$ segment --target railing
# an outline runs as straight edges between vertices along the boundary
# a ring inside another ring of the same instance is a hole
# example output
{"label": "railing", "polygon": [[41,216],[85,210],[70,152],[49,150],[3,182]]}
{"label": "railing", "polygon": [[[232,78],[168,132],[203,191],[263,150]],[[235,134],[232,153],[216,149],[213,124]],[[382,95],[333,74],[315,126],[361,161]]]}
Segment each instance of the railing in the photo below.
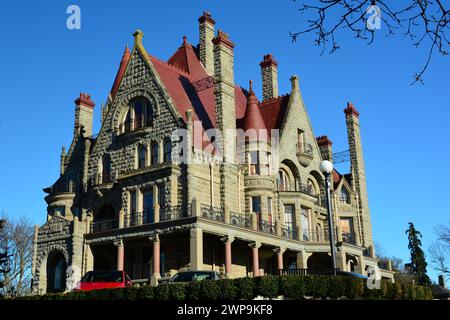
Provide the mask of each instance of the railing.
{"label": "railing", "polygon": [[118,226],[117,219],[107,219],[109,220],[104,220],[94,221],[91,225],[90,232],[93,233],[109,230],[116,229]]}
{"label": "railing", "polygon": [[275,232],[275,224],[261,219],[258,224],[258,230],[263,232],[268,233],[274,234]]}
{"label": "railing", "polygon": [[348,197],[344,197],[340,196],[338,200],[339,200],[339,203],[346,204],[350,204],[350,198]]}
{"label": "railing", "polygon": [[201,208],[201,216],[210,220],[220,221],[224,222],[225,221],[224,216],[224,212],[222,208],[212,207],[214,206],[206,205],[202,204],[200,210]]}
{"label": "railing", "polygon": [[328,231],[320,231],[309,229],[303,229],[302,235],[302,239],[300,240],[311,242],[320,242],[329,241],[329,236]]}
{"label": "railing", "polygon": [[241,214],[233,212],[230,212],[230,224],[237,226],[246,228],[250,228],[251,226],[251,219],[249,215]]}
{"label": "railing", "polygon": [[153,119],[150,117],[137,117],[139,118],[131,119],[127,120],[119,125],[119,129],[121,133],[127,133],[140,129],[147,127],[152,127],[153,125]]}
{"label": "railing", "polygon": [[187,204],[185,212],[183,209],[185,206],[181,205],[173,206],[169,207],[161,208],[160,215],[160,221],[164,221],[175,220],[183,218],[187,216],[190,216],[191,208],[191,204]]}
{"label": "railing", "polygon": [[[309,269],[280,269],[275,271],[274,273],[280,275],[296,275],[300,276],[317,275],[332,275],[333,273],[333,268],[311,268],[313,269],[307,268]],[[341,269],[337,268],[335,270],[337,274],[340,270]]]}
{"label": "railing", "polygon": [[312,186],[303,184],[299,184],[299,191],[303,193],[310,194],[308,195],[313,195],[313,191]]}
{"label": "railing", "polygon": [[298,240],[298,234],[295,228],[294,228],[290,226],[284,226],[281,228],[281,232],[282,236],[289,239]]}
{"label": "railing", "polygon": [[136,226],[144,224],[153,223],[154,223],[154,213],[153,209],[148,209],[150,210],[145,210],[142,212],[133,212],[125,216],[125,225],[128,226]]}
{"label": "railing", "polygon": [[355,234],[351,233],[342,233],[342,241],[345,243],[352,244],[356,244],[356,239]]}
{"label": "railing", "polygon": [[297,154],[300,155],[304,155],[313,156],[313,148],[311,144],[305,143],[297,143]]}

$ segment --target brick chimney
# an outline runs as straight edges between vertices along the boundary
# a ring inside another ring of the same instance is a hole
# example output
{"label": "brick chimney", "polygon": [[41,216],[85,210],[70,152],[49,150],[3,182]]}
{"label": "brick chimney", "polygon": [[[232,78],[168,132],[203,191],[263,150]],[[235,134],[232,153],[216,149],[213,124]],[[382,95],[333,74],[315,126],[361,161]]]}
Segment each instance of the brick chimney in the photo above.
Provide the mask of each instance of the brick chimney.
{"label": "brick chimney", "polygon": [[213,45],[212,41],[214,37],[215,29],[215,22],[212,18],[210,13],[204,11],[203,15],[199,17],[199,47],[200,59],[209,75],[214,75],[214,62]]}
{"label": "brick chimney", "polygon": [[80,93],[80,96],[74,101],[76,106],[75,109],[75,115],[74,136],[81,134],[81,126],[84,130],[84,136],[86,137],[92,135],[93,117],[95,103],[91,99],[90,95],[84,93]]}
{"label": "brick chimney", "polygon": [[321,136],[316,138],[320,151],[321,155],[323,160],[327,160],[332,161],[332,141],[325,135],[326,136]]}
{"label": "brick chimney", "polygon": [[277,62],[271,54],[268,54],[264,56],[263,60],[260,64],[261,68],[262,81],[263,97],[263,101],[279,96],[278,89],[277,66]]}

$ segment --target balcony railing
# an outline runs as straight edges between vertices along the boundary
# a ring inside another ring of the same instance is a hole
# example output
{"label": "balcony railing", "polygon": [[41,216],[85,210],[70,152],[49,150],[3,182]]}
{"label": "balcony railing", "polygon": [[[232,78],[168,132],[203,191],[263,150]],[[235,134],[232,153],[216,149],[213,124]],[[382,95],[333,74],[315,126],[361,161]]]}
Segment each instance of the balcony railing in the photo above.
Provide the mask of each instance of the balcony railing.
{"label": "balcony railing", "polygon": [[275,224],[261,219],[258,224],[258,230],[266,233],[275,234]]}
{"label": "balcony railing", "polygon": [[186,205],[186,210],[183,210],[185,206],[181,205],[174,206],[162,208],[160,210],[160,221],[164,221],[175,220],[183,218],[191,215],[191,204]]}
{"label": "balcony railing", "polygon": [[126,226],[136,226],[144,224],[153,223],[154,223],[154,213],[153,209],[148,209],[150,210],[145,210],[142,212],[133,212],[125,216],[125,220],[124,222]]}
{"label": "balcony railing", "polygon": [[127,120],[119,125],[119,129],[121,133],[127,133],[144,128],[153,126],[153,119],[150,117],[137,117],[139,118],[131,119]]}
{"label": "balcony railing", "polygon": [[[311,269],[307,268],[309,269],[284,269],[276,270],[272,273],[282,275],[297,275],[301,276],[314,275],[332,275],[333,273],[333,268],[315,268]],[[339,268],[335,268],[337,274],[340,270]]]}
{"label": "balcony railing", "polygon": [[304,241],[315,242],[320,242],[329,241],[329,236],[328,231],[321,231],[309,229],[303,229],[302,235],[302,239],[300,239]]}
{"label": "balcony railing", "polygon": [[355,234],[351,233],[342,233],[342,240],[344,243],[353,244],[355,245],[356,243],[356,238]]}
{"label": "balcony railing", "polygon": [[281,228],[281,232],[282,236],[289,239],[298,240],[298,234],[295,228],[294,228],[290,226],[284,226]]}
{"label": "balcony railing", "polygon": [[202,204],[200,209],[201,211],[201,216],[207,219],[212,220],[225,222],[224,215],[224,210],[221,208],[214,207],[209,205],[206,205]]}
{"label": "balcony railing", "polygon": [[297,143],[297,155],[302,155],[313,156],[313,148],[311,144],[305,143]]}
{"label": "balcony railing", "polygon": [[241,214],[233,212],[231,212],[230,215],[230,224],[241,227],[246,228],[250,228],[251,226],[251,219],[249,215]]}
{"label": "balcony railing", "polygon": [[299,184],[299,191],[303,193],[310,194],[308,195],[313,195],[313,190],[311,185],[301,184]]}
{"label": "balcony railing", "polygon": [[101,220],[92,222],[90,230],[92,234],[93,233],[99,232],[115,229],[119,226],[118,225],[117,219],[110,219],[106,220]]}

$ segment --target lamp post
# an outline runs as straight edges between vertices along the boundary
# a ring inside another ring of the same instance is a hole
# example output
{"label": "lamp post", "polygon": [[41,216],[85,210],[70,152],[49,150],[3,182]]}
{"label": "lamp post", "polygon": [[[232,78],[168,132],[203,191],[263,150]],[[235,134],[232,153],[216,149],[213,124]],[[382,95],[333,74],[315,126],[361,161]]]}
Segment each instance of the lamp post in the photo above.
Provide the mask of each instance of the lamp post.
{"label": "lamp post", "polygon": [[331,254],[333,271],[333,275],[336,275],[336,254],[333,227],[332,211],[330,195],[330,176],[333,169],[333,165],[329,160],[325,160],[321,162],[320,167],[321,172],[325,175],[326,198],[328,217],[328,222],[329,220],[328,226]]}

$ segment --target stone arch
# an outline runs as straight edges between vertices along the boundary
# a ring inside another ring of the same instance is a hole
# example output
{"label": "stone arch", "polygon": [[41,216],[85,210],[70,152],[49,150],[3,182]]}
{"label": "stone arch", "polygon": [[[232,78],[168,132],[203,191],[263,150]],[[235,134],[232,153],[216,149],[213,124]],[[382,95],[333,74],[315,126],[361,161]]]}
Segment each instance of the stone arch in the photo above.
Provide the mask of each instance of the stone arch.
{"label": "stone arch", "polygon": [[46,292],[49,293],[64,292],[66,289],[66,273],[68,265],[68,262],[62,252],[58,250],[53,250],[48,253],[46,264],[46,277],[47,275],[46,284]]}
{"label": "stone arch", "polygon": [[120,101],[117,103],[117,107],[114,111],[111,120],[111,128],[113,128],[117,131],[119,128],[121,120],[124,119],[129,108],[129,103],[134,99],[140,97],[144,98],[148,100],[152,106],[154,111],[153,113],[154,117],[158,116],[160,113],[160,106],[157,97],[151,92],[148,89],[140,87],[142,88],[136,88],[124,94]]}
{"label": "stone arch", "polygon": [[59,252],[63,256],[66,263],[66,268],[70,265],[71,261],[66,247],[68,245],[61,243],[50,243],[42,252],[37,258],[35,274],[34,281],[38,282],[32,287],[37,286],[39,293],[43,293],[47,292],[47,274],[48,258],[52,252]]}
{"label": "stone arch", "polygon": [[290,188],[292,191],[297,190],[301,180],[300,181],[300,176],[299,171],[297,167],[291,160],[286,159],[281,162],[281,163],[279,167],[279,171],[281,170],[285,172],[286,172],[290,181]]}

